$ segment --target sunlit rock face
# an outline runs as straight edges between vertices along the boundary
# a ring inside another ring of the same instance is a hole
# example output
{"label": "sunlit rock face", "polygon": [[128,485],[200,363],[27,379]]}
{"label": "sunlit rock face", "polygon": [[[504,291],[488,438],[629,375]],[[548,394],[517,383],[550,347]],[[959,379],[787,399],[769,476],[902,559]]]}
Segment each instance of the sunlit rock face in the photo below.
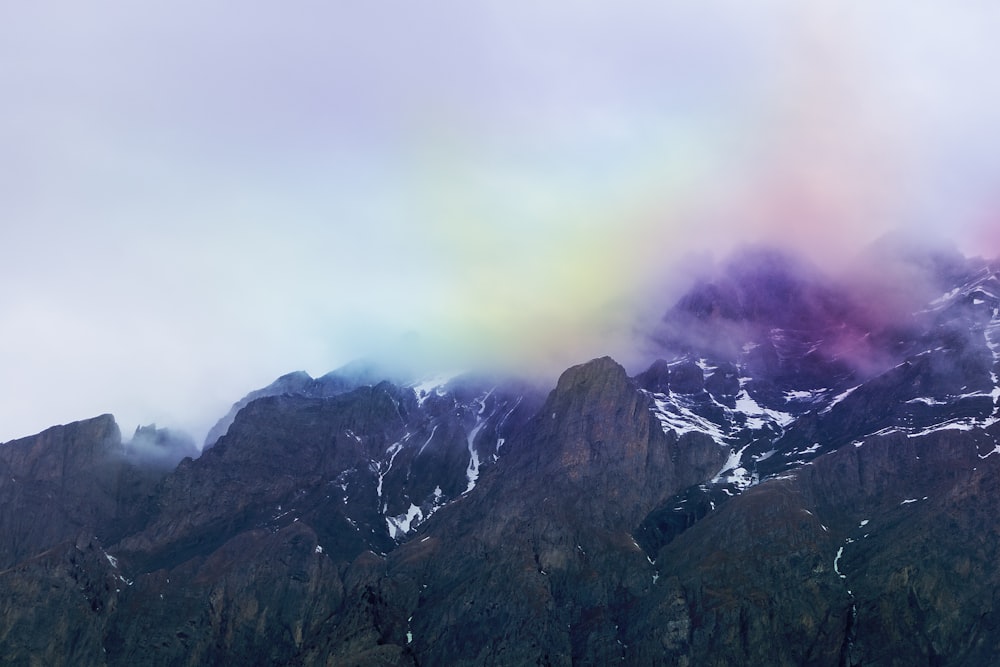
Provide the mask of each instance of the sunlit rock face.
{"label": "sunlit rock face", "polygon": [[409,378],[360,364],[316,379],[294,372],[238,402],[200,458],[183,436],[147,426],[125,444],[110,415],[59,427],[0,447],[0,652],[11,664],[92,665],[177,664],[416,665],[990,665],[1000,650],[997,560],[1000,555],[1000,284],[996,265],[884,243],[872,251],[894,271],[890,281],[830,278],[786,255],[755,249],[736,256],[666,311],[662,325],[649,336],[656,354],[633,376],[608,356],[567,368],[554,387],[472,373]]}

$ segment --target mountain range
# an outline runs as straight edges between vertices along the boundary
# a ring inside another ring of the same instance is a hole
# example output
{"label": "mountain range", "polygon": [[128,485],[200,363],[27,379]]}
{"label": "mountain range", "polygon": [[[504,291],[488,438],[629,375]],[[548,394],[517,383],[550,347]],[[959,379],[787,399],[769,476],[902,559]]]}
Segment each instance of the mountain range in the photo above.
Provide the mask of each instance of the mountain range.
{"label": "mountain range", "polygon": [[472,372],[414,378],[374,363],[355,363],[318,378],[294,372],[238,401],[210,433],[203,449],[171,429],[141,428],[127,441],[109,414],[0,445],[0,653],[12,665],[697,665],[990,665],[1000,650],[1000,264],[888,239],[874,246],[856,268],[834,279],[788,254],[765,248],[746,248],[705,274],[642,337],[643,367],[629,370],[608,356],[565,369],[554,386],[510,374]]}

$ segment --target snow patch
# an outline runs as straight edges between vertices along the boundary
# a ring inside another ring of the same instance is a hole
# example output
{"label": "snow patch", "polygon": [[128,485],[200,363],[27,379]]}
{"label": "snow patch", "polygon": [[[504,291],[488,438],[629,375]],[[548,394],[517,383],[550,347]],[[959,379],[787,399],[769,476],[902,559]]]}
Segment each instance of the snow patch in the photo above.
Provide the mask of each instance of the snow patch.
{"label": "snow patch", "polygon": [[[1000,360],[1000,341],[996,340],[996,337],[1000,336],[1000,322],[993,322],[984,329],[984,337],[987,345],[993,355],[994,363],[990,373],[993,388],[990,394],[995,404],[1000,400],[1000,379],[993,369]],[[994,411],[993,416],[997,417],[997,412],[1000,408],[998,408]]]}
{"label": "snow patch", "polygon": [[469,463],[466,471],[467,483],[467,487],[463,495],[470,492],[475,488],[479,474],[480,462],[479,455],[475,447],[475,440],[479,433],[486,424],[486,418],[482,417],[485,411],[485,402],[492,392],[492,389],[484,396],[478,400],[480,407],[477,413],[477,420],[475,425],[471,430],[467,439],[467,444],[470,457]]}
{"label": "snow patch", "polygon": [[425,450],[432,440],[436,432],[438,425],[436,424],[433,428],[428,438],[418,451],[417,456],[419,456]]}
{"label": "snow patch", "polygon": [[995,422],[989,419],[981,422],[973,418],[962,418],[950,420],[918,430],[901,429],[908,437],[913,438],[944,430],[955,430],[968,431],[978,427],[985,427]]}
{"label": "snow patch", "polygon": [[929,406],[937,406],[948,405],[951,401],[935,399],[927,397],[919,397],[906,401],[907,404],[921,404]]}
{"label": "snow patch", "polygon": [[762,407],[759,403],[750,396],[745,389],[739,392],[736,399],[736,410],[745,415],[747,420],[746,424],[749,428],[758,430],[763,428],[769,423],[775,423],[782,427],[786,426],[795,420],[791,414]]}
{"label": "snow patch", "polygon": [[[390,446],[386,453],[390,455],[386,468],[383,471],[380,464],[373,463],[378,476],[377,487],[377,495],[381,507],[384,477],[391,470],[394,460],[402,448],[402,440]],[[384,507],[382,511],[384,512]]]}
{"label": "snow patch", "polygon": [[809,454],[817,452],[821,447],[820,443],[814,443],[814,444],[806,448],[800,450],[796,450],[792,453],[799,455],[804,454]]}
{"label": "snow patch", "polygon": [[961,291],[962,287],[956,287],[930,302],[929,306],[933,307],[941,305],[953,298]]}
{"label": "snow patch", "polygon": [[804,390],[786,391],[783,395],[786,401],[805,402],[811,402],[816,400],[828,391],[827,389],[821,389],[817,390]]}
{"label": "snow patch", "polygon": [[842,579],[846,579],[846,575],[842,574],[839,568],[839,562],[842,557],[844,548],[843,546],[839,546],[838,550],[833,563],[833,567],[836,574]]}
{"label": "snow patch", "polygon": [[404,536],[422,522],[424,518],[422,510],[416,505],[411,502],[409,509],[405,513],[392,517],[386,517],[387,528],[390,536],[394,541]]}
{"label": "snow patch", "polygon": [[704,433],[717,441],[724,441],[727,436],[721,426],[695,413],[683,398],[673,395],[669,397],[663,394],[651,394],[655,408],[651,409],[660,422],[664,432],[674,431],[679,436],[692,431]]}
{"label": "snow patch", "polygon": [[[752,473],[742,466],[742,455],[749,445],[748,444],[738,450],[731,449],[729,457],[715,477],[710,482],[714,484],[727,483],[732,484],[742,491],[758,482],[759,480],[756,474]],[[727,489],[722,490],[728,493]]]}
{"label": "snow patch", "polygon": [[[499,421],[495,427],[498,434],[508,419],[521,403],[524,397],[519,396],[514,403],[514,404],[504,415]],[[505,443],[505,438],[498,436],[493,456],[494,461],[498,459],[501,449]]]}
{"label": "snow patch", "polygon": [[820,415],[829,413],[834,407],[845,399],[862,385],[858,385],[848,389],[834,397],[830,403],[825,408],[819,412]]}
{"label": "snow patch", "polygon": [[706,379],[710,376],[717,370],[717,366],[710,364],[708,360],[704,358],[699,358],[695,363],[702,371]]}
{"label": "snow patch", "polygon": [[435,394],[441,396],[445,395],[444,386],[456,377],[462,372],[450,372],[436,375],[413,384],[409,386],[414,392],[418,402],[418,407],[422,407],[426,400]]}

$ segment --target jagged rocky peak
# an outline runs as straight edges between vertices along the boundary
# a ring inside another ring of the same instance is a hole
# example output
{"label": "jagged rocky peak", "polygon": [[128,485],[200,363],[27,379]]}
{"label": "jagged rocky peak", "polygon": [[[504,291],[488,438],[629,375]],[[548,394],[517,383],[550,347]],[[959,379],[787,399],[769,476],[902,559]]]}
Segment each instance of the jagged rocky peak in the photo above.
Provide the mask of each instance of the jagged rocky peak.
{"label": "jagged rocky peak", "polygon": [[[989,309],[991,270],[985,261],[965,258],[954,250],[887,237],[871,247],[844,271],[826,276],[815,267],[776,250],[753,248],[734,253],[708,277],[698,282],[669,310],[651,336],[653,354],[672,361],[670,371],[676,377],[678,360],[695,361],[715,367],[728,362],[746,377],[766,377],[782,391],[819,390],[874,376],[901,362],[913,349],[911,342],[935,326],[926,320],[943,317],[957,323],[955,312],[941,314],[944,307]],[[732,379],[725,387],[718,385],[723,376],[715,376],[712,392],[720,396],[733,391]],[[670,377],[671,388],[677,392],[676,378]]]}
{"label": "jagged rocky peak", "polygon": [[127,461],[119,428],[112,415],[106,414],[93,418],[50,428],[36,435],[12,441],[0,446],[0,570],[66,540],[74,540],[81,532],[114,540],[142,520],[146,498],[159,476],[139,470]]}
{"label": "jagged rocky peak", "polygon": [[571,367],[543,392],[509,378],[428,374],[404,380],[360,364],[317,378],[293,372],[238,402],[216,446],[171,468],[139,467],[128,453],[142,445],[181,451],[192,443],[168,430],[142,426],[125,445],[111,416],[59,427],[0,447],[0,591],[0,655],[13,664],[133,665],[138,664],[463,665],[992,664],[1000,651],[997,559],[1000,543],[1000,282],[994,265],[907,250],[897,255],[916,271],[888,271],[915,306],[878,309],[893,293],[869,281],[866,293],[842,277],[828,278],[786,255],[758,249],[735,255],[670,310],[661,326],[657,360],[633,378],[609,356]]}
{"label": "jagged rocky peak", "polygon": [[96,463],[123,454],[120,428],[111,414],[105,414],[89,419],[51,427],[36,435],[19,439],[0,445],[0,461],[7,465],[12,474],[47,480],[59,479],[68,473],[89,469]]}
{"label": "jagged rocky peak", "polygon": [[629,384],[627,375],[623,367],[608,355],[568,368],[560,377],[554,391],[558,394],[572,394],[584,388],[595,395],[625,389]]}
{"label": "jagged rocky peak", "polygon": [[626,421],[633,427],[632,418],[646,408],[646,400],[628,377],[625,369],[608,356],[566,369],[542,409],[542,433],[551,433],[555,440],[575,449],[579,446],[581,455],[589,442],[611,445],[616,439],[620,440],[624,434],[613,432]]}
{"label": "jagged rocky peak", "polygon": [[641,388],[654,393],[669,393],[670,389],[670,379],[671,373],[669,363],[662,359],[657,359],[643,372],[635,376],[635,381]]}
{"label": "jagged rocky peak", "polygon": [[815,341],[831,337],[831,332],[868,328],[865,324],[852,322],[857,310],[853,308],[850,293],[815,267],[781,251],[758,247],[745,249],[733,254],[709,276],[700,280],[667,311],[659,325],[652,333],[653,349],[658,355],[668,359],[683,356],[707,356],[719,361],[735,362],[749,347],[758,348],[759,363],[773,366],[789,355],[779,347],[804,346],[807,350]]}
{"label": "jagged rocky peak", "polygon": [[693,361],[687,360],[676,363],[670,370],[670,385],[674,392],[682,394],[697,394],[704,390],[705,384],[705,375],[702,367]]}
{"label": "jagged rocky peak", "polygon": [[271,396],[290,395],[315,398],[323,398],[332,397],[360,387],[377,385],[382,382],[389,382],[401,386],[414,382],[414,375],[405,364],[398,365],[374,359],[365,358],[352,361],[317,378],[313,378],[309,373],[299,370],[281,376],[268,385],[250,392],[234,404],[226,414],[208,431],[203,449],[211,448],[228,430],[233,423],[239,411],[255,400]]}
{"label": "jagged rocky peak", "polygon": [[654,404],[649,394],[641,390],[620,365],[609,357],[602,357],[566,370],[513,453],[511,475],[524,480],[523,484],[535,486],[540,476],[546,480],[547,489],[572,499],[578,509],[599,525],[610,526],[622,521],[638,524],[644,514],[662,500],[667,490],[701,481],[715,472],[725,456],[723,449],[707,436],[683,436],[664,430],[654,414]]}
{"label": "jagged rocky peak", "polygon": [[771,326],[813,326],[816,318],[824,321],[835,315],[842,307],[835,289],[817,268],[783,251],[762,247],[749,247],[736,252],[725,261],[712,279],[701,281],[679,301],[672,311],[675,315],[688,314],[700,320],[724,320],[766,323]]}
{"label": "jagged rocky peak", "polygon": [[157,428],[155,424],[137,427],[132,439],[124,446],[126,456],[137,465],[158,468],[172,468],[185,458],[196,458],[201,454],[193,439],[186,433],[166,428]]}

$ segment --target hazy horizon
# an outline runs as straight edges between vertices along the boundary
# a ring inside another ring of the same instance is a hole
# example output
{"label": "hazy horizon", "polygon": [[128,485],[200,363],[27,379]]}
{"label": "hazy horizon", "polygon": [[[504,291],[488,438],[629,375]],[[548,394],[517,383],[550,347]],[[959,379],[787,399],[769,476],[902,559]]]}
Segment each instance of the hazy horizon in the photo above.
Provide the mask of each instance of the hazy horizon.
{"label": "hazy horizon", "polygon": [[780,244],[833,271],[889,229],[952,242],[967,255],[996,256],[1000,250],[998,204],[1000,94],[989,84],[1000,47],[993,36],[1000,8],[983,2],[796,3],[791,0],[615,3],[454,2],[338,7],[312,1],[285,8],[263,3],[179,2],[148,8],[107,0],[85,6],[46,0],[2,9],[0,25],[0,143],[1,283],[0,442],[110,411],[126,433],[148,422],[188,430],[198,439],[239,397],[292,370],[320,375],[361,356],[393,350],[412,331],[439,347],[553,368],[583,361],[628,338],[631,323],[669,306],[699,258],[720,258],[743,243]]}

